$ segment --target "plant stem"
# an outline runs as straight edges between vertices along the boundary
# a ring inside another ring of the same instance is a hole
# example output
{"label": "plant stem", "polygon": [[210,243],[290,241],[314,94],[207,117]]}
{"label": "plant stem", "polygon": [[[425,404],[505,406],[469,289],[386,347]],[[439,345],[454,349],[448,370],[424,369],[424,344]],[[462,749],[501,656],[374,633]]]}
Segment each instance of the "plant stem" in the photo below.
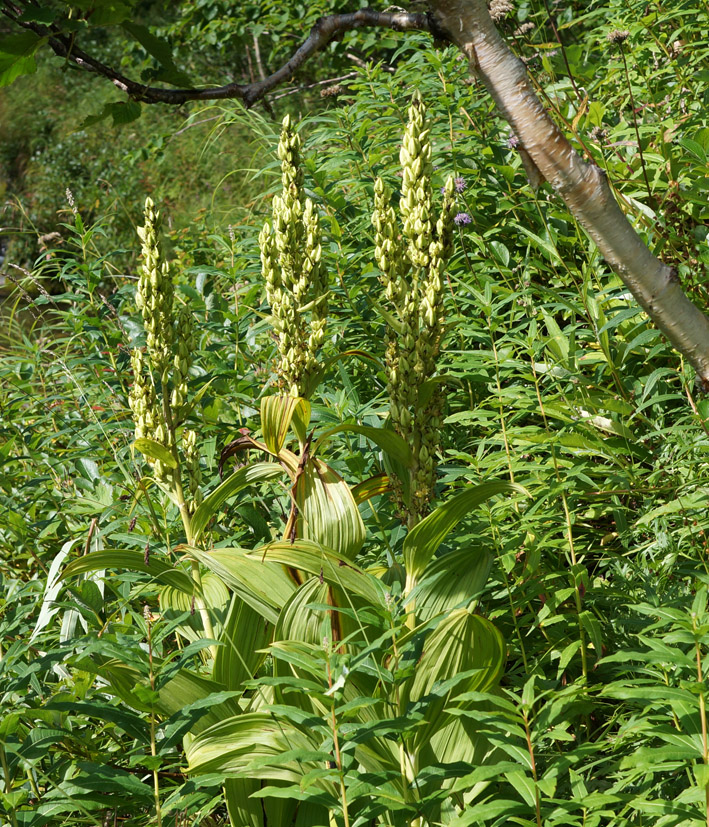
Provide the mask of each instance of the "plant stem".
{"label": "plant stem", "polygon": [[[172,485],[185,532],[187,542],[190,546],[194,545],[194,536],[192,531],[189,510],[184,495],[180,472],[180,459],[177,447],[176,430],[169,401],[169,394],[166,377],[162,377],[161,384],[162,408],[165,421],[170,434],[171,452],[176,464],[172,478]],[[204,633],[207,638],[214,640],[215,636],[210,616],[204,600],[199,562],[192,560],[191,565],[191,574],[196,589],[195,600],[202,622]],[[216,658],[216,644],[209,647],[213,658]]]}
{"label": "plant stem", "polygon": [[[699,692],[699,700],[701,723],[702,738],[703,760],[705,767],[709,766],[709,744],[706,711],[706,701],[703,689]],[[700,686],[703,686],[704,679],[702,665],[702,655],[700,643],[696,641],[695,648],[697,671],[697,680]],[[707,827],[709,827],[709,784],[705,783],[704,787],[705,793],[705,801],[706,821]],[[696,618],[693,619],[694,632],[697,633],[696,624]]]}
{"label": "plant stem", "polygon": [[[341,755],[337,730],[337,723],[335,711],[335,701],[333,698],[331,709],[331,725],[335,755],[335,760],[339,776],[341,798],[344,822],[345,827],[350,827],[346,789],[342,767]],[[327,675],[329,688],[332,689],[332,679],[329,656],[327,657]]]}
{"label": "plant stem", "polygon": [[538,778],[535,758],[528,718],[527,710],[523,709],[522,713],[524,721],[526,740],[529,754],[532,773],[535,784],[535,803],[537,827],[542,827],[541,812],[541,805],[538,784]]}
{"label": "plant stem", "polygon": [[631,105],[631,109],[635,134],[638,144],[638,149],[641,166],[648,193],[648,198],[651,206],[655,206],[655,200],[652,193],[646,169],[637,120],[634,98],[632,90],[627,62],[623,45],[619,43],[619,50],[622,58],[628,89]]}
{"label": "plant stem", "polygon": [[[3,745],[0,742],[0,764],[2,767],[5,779],[5,791],[8,795],[12,790],[12,780]],[[10,819],[11,817],[13,827],[17,827],[18,823],[16,813],[14,807],[13,807],[10,813]]]}
{"label": "plant stem", "polygon": [[[149,662],[149,674],[151,690],[155,693],[155,678],[153,658],[152,635],[152,624],[149,610],[146,604],[145,618],[147,625],[147,635]],[[153,778],[153,784],[157,827],[162,827],[162,820],[159,783],[159,776],[157,767],[153,766],[152,770]],[[151,701],[150,724],[150,745],[151,755],[154,759],[157,755],[156,740],[156,733],[154,708]]]}

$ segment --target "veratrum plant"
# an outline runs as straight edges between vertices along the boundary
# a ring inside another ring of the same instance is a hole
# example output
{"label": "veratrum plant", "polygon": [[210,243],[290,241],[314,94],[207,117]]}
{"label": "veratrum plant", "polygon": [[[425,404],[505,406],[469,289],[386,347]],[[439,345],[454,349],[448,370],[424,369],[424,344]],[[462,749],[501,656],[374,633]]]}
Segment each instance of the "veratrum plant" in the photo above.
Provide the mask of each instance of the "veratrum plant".
{"label": "veratrum plant", "polygon": [[[359,504],[387,490],[387,481],[368,480],[353,488],[319,457],[336,432],[348,430],[368,437],[399,467],[412,472],[415,457],[406,439],[395,431],[347,423],[323,430],[311,429],[311,403],[296,395],[297,381],[290,383],[290,394],[261,399],[261,440],[244,433],[222,452],[221,467],[234,455],[254,448],[268,455],[271,461],[240,466],[194,507],[199,492],[197,434],[182,432],[183,452],[178,452],[176,406],[186,406],[185,394],[175,394],[175,380],[186,376],[184,350],[171,348],[184,335],[173,329],[170,301],[172,294],[157,242],[157,219],[149,203],[143,230],[145,267],[140,288],[148,342],[147,359],[133,357],[142,377],[132,403],[140,433],[137,447],[161,465],[160,484],[180,508],[186,541],[174,549],[183,559],[146,559],[140,551],[98,551],[69,563],[62,577],[117,567],[144,571],[164,585],[160,608],[189,614],[194,604],[202,624],[187,621],[176,629],[200,650],[209,645],[212,656],[202,660],[202,673],[156,661],[154,674],[164,676],[146,687],[144,675],[132,664],[97,656],[83,668],[94,669],[117,697],[140,709],[141,686],[150,690],[150,714],[166,717],[165,732],[182,734],[190,773],[221,774],[232,827],[353,825],[369,823],[418,827],[445,823],[473,802],[477,789],[449,795],[458,768],[482,765],[496,750],[465,710],[485,710],[481,695],[496,688],[505,664],[505,646],[498,628],[475,611],[493,560],[484,549],[470,546],[438,555],[446,538],[470,511],[495,495],[526,492],[510,482],[489,482],[460,492],[415,525],[405,538],[400,558],[389,568],[366,570],[355,560],[366,538]],[[283,476],[288,476],[291,506],[281,540],[253,549],[206,544],[208,525],[229,499],[251,485]],[[435,279],[431,264],[435,239],[415,260],[418,280]],[[431,357],[423,347],[413,366],[423,378]],[[418,321],[436,330],[436,312]],[[419,204],[413,223],[425,221]],[[435,310],[439,301],[434,288],[430,306]],[[423,293],[411,300],[428,307]],[[183,488],[181,462],[190,478]],[[435,354],[440,331],[430,340]]]}
{"label": "veratrum plant", "polygon": [[[470,511],[491,497],[525,490],[506,482],[490,482],[461,492],[420,522],[404,540],[402,564],[366,571],[354,559],[366,536],[357,504],[382,491],[372,486],[351,488],[316,456],[336,428],[310,437],[299,456],[284,447],[289,428],[296,435],[309,425],[309,403],[297,398],[271,397],[262,400],[262,441],[245,436],[228,447],[222,460],[244,448],[258,448],[278,461],[240,466],[209,494],[189,519],[188,543],[177,548],[186,556],[177,563],[144,558],[140,551],[101,551],[82,556],[64,569],[63,577],[115,567],[146,571],[175,594],[169,603],[189,612],[189,596],[196,592],[210,617],[217,619],[226,588],[230,593],[226,618],[191,638],[196,645],[216,639],[215,656],[204,664],[208,677],[181,666],[168,669],[154,693],[151,710],[166,717],[171,731],[182,731],[190,772],[224,775],[226,802],[233,826],[357,824],[433,825],[464,809],[472,796],[448,797],[456,772],[440,777],[440,766],[479,766],[492,751],[489,742],[460,710],[479,708],[479,694],[495,688],[504,667],[505,645],[497,628],[474,610],[493,561],[486,550],[468,547],[437,557],[440,545]],[[285,472],[290,477],[294,504],[282,540],[251,549],[236,547],[200,548],[208,523],[228,499],[254,483],[277,478]],[[146,678],[132,665],[116,659],[95,659],[92,667],[118,697],[135,707]],[[403,459],[406,446],[399,436],[383,429],[380,446]],[[209,575],[195,584],[194,566],[204,565]],[[184,566],[184,559],[191,560],[192,578]]]}
{"label": "veratrum plant", "polygon": [[290,116],[285,115],[278,150],[282,173],[282,193],[273,199],[273,227],[267,221],[259,237],[263,275],[274,327],[278,337],[278,374],[283,389],[293,396],[308,396],[309,383],[316,371],[316,358],[324,338],[327,316],[328,281],[326,269],[322,262],[321,233],[317,209],[310,198],[305,198],[303,190],[303,174],[300,165],[300,139],[293,129]]}
{"label": "veratrum plant", "polygon": [[434,378],[443,330],[443,273],[453,246],[454,180],[450,175],[443,190],[443,202],[437,217],[432,196],[432,150],[422,97],[417,92],[409,109],[409,117],[400,153],[403,175],[399,206],[402,223],[400,230],[391,201],[391,191],[380,177],[375,184],[375,206],[371,221],[375,229],[375,257],[389,308],[386,358],[391,423],[394,428],[412,447],[413,463],[407,475],[400,474],[395,488],[399,506],[411,527],[427,513],[433,494],[443,398],[442,384]]}

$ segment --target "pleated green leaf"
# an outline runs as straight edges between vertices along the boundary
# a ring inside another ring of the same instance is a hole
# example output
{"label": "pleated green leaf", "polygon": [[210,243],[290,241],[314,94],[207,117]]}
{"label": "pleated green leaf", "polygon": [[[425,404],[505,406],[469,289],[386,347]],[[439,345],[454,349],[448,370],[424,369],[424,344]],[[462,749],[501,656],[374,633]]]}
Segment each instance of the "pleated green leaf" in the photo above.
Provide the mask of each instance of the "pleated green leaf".
{"label": "pleated green leaf", "polygon": [[[477,736],[474,722],[455,719],[445,711],[449,699],[467,692],[487,692],[494,688],[502,676],[505,660],[505,646],[501,634],[491,622],[465,609],[453,610],[426,638],[423,652],[410,685],[407,689],[408,699],[415,702],[433,694],[425,714],[425,725],[416,731],[415,744],[417,748],[431,753],[430,757],[434,762],[450,763],[459,761],[476,763],[489,748],[486,740]],[[466,673],[471,673],[443,695],[436,697],[436,685]]]}
{"label": "pleated green leaf", "polygon": [[244,681],[252,678],[265,657],[262,651],[269,643],[271,626],[264,619],[262,615],[235,594],[232,597],[228,615],[220,639],[222,645],[218,647],[213,670],[213,678],[230,690],[240,690]]}
{"label": "pleated green leaf", "polygon": [[410,699],[415,701],[429,693],[437,682],[444,681],[471,670],[481,670],[456,686],[456,694],[473,691],[484,692],[495,686],[502,674],[505,660],[505,646],[501,633],[490,621],[462,607],[449,613],[427,637],[424,646],[424,651],[418,663],[410,691]]}
{"label": "pleated green leaf", "polygon": [[345,423],[324,431],[313,445],[313,452],[317,453],[335,434],[342,432],[349,432],[362,435],[373,442],[387,454],[406,467],[411,467],[413,460],[411,449],[405,440],[392,430],[384,428],[377,428],[350,423]]}
{"label": "pleated green leaf", "polygon": [[[158,707],[161,713],[168,716],[178,714],[186,707],[210,696],[224,691],[224,685],[183,668],[175,673],[174,677],[165,683],[159,690]],[[228,698],[209,707],[192,728],[191,734],[195,735],[208,727],[215,725],[224,719],[240,714],[240,709],[236,699]]]}
{"label": "pleated green leaf", "polygon": [[308,400],[301,398],[298,403],[294,411],[291,424],[292,428],[298,439],[301,447],[304,445],[307,437],[307,430],[310,423],[311,415],[311,405]]}
{"label": "pleated green leaf", "polygon": [[359,505],[375,496],[387,493],[390,489],[390,482],[389,477],[383,473],[367,479],[352,488],[351,490],[355,503]]}
{"label": "pleated green leaf", "polygon": [[[292,421],[297,409],[301,407],[300,421],[304,421],[304,416],[306,409],[300,404],[304,401],[300,397],[284,396],[269,396],[261,399],[261,425],[264,442],[272,454],[278,455],[283,447]],[[304,403],[309,407],[309,403]]]}
{"label": "pleated green leaf", "polygon": [[196,511],[191,520],[191,529],[194,542],[198,540],[208,523],[227,499],[247,487],[255,483],[273,479],[284,473],[283,468],[275,463],[258,463],[237,469],[213,491],[208,495]]}
{"label": "pleated green leaf", "polygon": [[371,604],[385,605],[384,594],[385,587],[374,575],[370,575],[343,555],[312,541],[298,539],[293,542],[283,541],[271,544],[250,553],[252,557],[258,560],[262,559],[296,569],[321,578],[326,582],[339,587],[345,592],[358,595]]}
{"label": "pleated green leaf", "polygon": [[92,552],[73,561],[65,567],[58,579],[63,580],[82,573],[111,569],[146,572],[159,582],[186,593],[193,594],[194,584],[188,574],[161,560],[151,556],[146,564],[143,552],[132,550],[104,550]]}
{"label": "pleated green leaf", "polygon": [[264,813],[261,801],[250,796],[260,789],[260,784],[257,780],[248,778],[227,778],[224,784],[223,791],[229,819],[231,825],[239,825],[239,827],[264,827]]}
{"label": "pleated green leaf", "polygon": [[484,550],[466,547],[445,555],[431,562],[426,571],[426,576],[411,595],[415,603],[417,620],[426,621],[448,610],[458,607],[463,607],[470,602],[472,598],[480,592],[488,578],[492,562],[492,556]]}
{"label": "pleated green leaf", "polygon": [[476,506],[495,495],[505,493],[519,493],[529,497],[527,490],[514,483],[496,481],[478,485],[464,491],[436,509],[421,522],[413,528],[404,541],[403,550],[405,563],[408,577],[419,578],[449,532]]}
{"label": "pleated green leaf", "polygon": [[236,548],[226,548],[214,549],[208,552],[191,547],[185,547],[186,553],[201,563],[220,578],[228,587],[267,621],[276,624],[280,610],[297,586],[281,564],[265,559],[260,554],[250,554],[247,550]]}
{"label": "pleated green leaf", "polygon": [[365,535],[365,529],[359,510],[348,485],[332,468],[316,458],[310,458],[305,464],[294,485],[293,496],[298,509],[296,523],[295,536],[304,539],[310,539],[352,560],[363,545]]}
{"label": "pleated green leaf", "polygon": [[219,773],[228,777],[265,779],[299,783],[304,773],[316,766],[315,762],[295,759],[284,760],[284,754],[300,750],[304,755],[311,754],[318,749],[319,744],[286,720],[277,720],[270,713],[252,712],[231,717],[205,729],[186,747],[186,755],[190,772],[197,774]]}
{"label": "pleated green leaf", "polygon": [[[192,593],[177,589],[168,585],[160,592],[160,605],[164,618],[169,621],[187,612],[188,616],[186,621],[177,626],[176,630],[192,643],[206,638],[200,612],[194,610],[194,599]],[[219,638],[225,623],[230,599],[228,590],[220,578],[214,574],[207,572],[201,578],[203,599],[212,622],[214,635]]]}

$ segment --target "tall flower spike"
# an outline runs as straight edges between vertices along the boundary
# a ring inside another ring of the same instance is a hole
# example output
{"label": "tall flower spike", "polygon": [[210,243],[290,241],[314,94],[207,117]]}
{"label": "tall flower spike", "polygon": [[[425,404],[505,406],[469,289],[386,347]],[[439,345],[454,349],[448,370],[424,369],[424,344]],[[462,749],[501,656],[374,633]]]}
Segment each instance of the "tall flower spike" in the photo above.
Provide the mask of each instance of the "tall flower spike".
{"label": "tall flower spike", "polygon": [[188,477],[186,486],[189,494],[188,508],[192,514],[202,502],[201,487],[202,475],[199,462],[199,452],[197,446],[197,435],[195,431],[185,429],[182,436],[185,465]]}
{"label": "tall flower spike", "polygon": [[453,248],[456,181],[451,175],[443,188],[443,201],[438,218],[434,220],[430,132],[426,125],[425,108],[417,92],[413,98],[400,152],[403,173],[400,203],[403,231],[400,236],[388,188],[379,178],[375,183],[372,222],[375,232],[375,256],[390,312],[396,319],[394,326],[388,325],[386,337],[386,361],[391,422],[395,431],[409,443],[414,459],[409,476],[410,504],[404,506],[402,480],[394,480],[394,497],[401,513],[412,526],[426,514],[434,490],[443,396],[440,382],[420,393],[434,377],[443,331],[443,293],[445,267]]}
{"label": "tall flower spike", "polygon": [[167,262],[163,260],[159,235],[160,229],[160,216],[149,196],[145,201],[144,226],[138,227],[137,231],[142,243],[142,264],[136,299],[136,303],[142,313],[146,335],[146,341],[151,362],[158,373],[163,376],[169,367],[173,337],[173,319],[172,315],[173,293],[173,285]]}
{"label": "tall flower spike", "polygon": [[375,258],[381,274],[380,279],[385,288],[386,298],[397,307],[401,305],[405,292],[403,250],[399,237],[399,232],[396,222],[395,212],[391,205],[391,191],[386,185],[381,178],[377,178],[374,188],[375,204],[372,221],[375,231]]}
{"label": "tall flower spike", "polygon": [[418,90],[414,95],[409,111],[409,117],[400,152],[400,159],[403,173],[400,209],[403,219],[403,233],[408,242],[408,255],[413,266],[424,267],[428,264],[428,251],[432,238],[432,201],[431,182],[432,166],[431,162],[432,152],[430,141],[430,132],[426,126],[425,108]]}
{"label": "tall flower spike", "polygon": [[317,355],[325,336],[327,309],[328,278],[322,259],[321,231],[317,209],[312,201],[304,197],[300,164],[300,139],[293,129],[290,117],[285,116],[278,148],[282,174],[282,192],[273,199],[273,224],[266,223],[259,236],[262,270],[268,301],[271,307],[273,323],[278,339],[278,371],[281,385],[290,395],[303,396],[317,370]]}

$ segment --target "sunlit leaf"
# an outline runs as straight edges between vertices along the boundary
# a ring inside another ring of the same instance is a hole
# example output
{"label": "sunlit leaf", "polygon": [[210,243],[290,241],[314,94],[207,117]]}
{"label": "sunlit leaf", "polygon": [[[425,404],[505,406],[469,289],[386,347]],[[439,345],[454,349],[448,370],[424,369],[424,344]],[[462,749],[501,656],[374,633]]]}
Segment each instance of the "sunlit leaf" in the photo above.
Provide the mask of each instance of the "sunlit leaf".
{"label": "sunlit leaf", "polygon": [[259,463],[240,468],[235,471],[205,498],[192,517],[191,522],[191,529],[194,541],[198,540],[209,522],[226,500],[245,488],[255,483],[274,479],[283,473],[283,468],[273,463]]}
{"label": "sunlit leaf", "polygon": [[527,490],[516,484],[499,481],[494,481],[469,488],[436,509],[410,531],[404,542],[403,550],[408,577],[419,578],[429,562],[449,532],[474,508],[491,497],[504,493],[509,494],[516,493],[529,496]]}

